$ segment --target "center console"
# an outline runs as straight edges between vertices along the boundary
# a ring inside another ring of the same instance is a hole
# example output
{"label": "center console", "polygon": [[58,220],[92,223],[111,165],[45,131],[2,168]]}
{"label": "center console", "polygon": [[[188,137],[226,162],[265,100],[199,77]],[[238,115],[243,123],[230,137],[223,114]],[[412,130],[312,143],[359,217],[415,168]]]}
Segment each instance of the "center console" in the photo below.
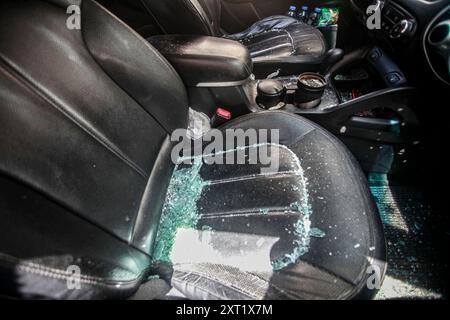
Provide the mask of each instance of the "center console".
{"label": "center console", "polygon": [[303,116],[319,124],[349,144],[349,139],[358,139],[358,147],[350,147],[352,151],[359,158],[366,156],[368,146],[398,145],[396,146],[410,145],[417,139],[415,133],[418,126],[418,122],[412,110],[416,93],[415,88],[408,86],[407,79],[395,62],[381,49],[377,47],[362,48],[344,56],[342,50],[336,49],[330,51],[326,60],[330,62],[317,73],[293,68],[290,75],[274,73],[263,79],[257,79],[252,72],[252,61],[246,48],[238,42],[224,39],[200,36],[160,36],[152,39],[152,43],[171,63],[178,72],[187,86],[191,108],[204,114],[211,123],[211,127],[217,127],[229,120],[244,114],[273,110],[281,110]]}
{"label": "center console", "polygon": [[[373,47],[357,50],[346,55],[341,61],[337,63],[323,76],[326,81],[322,88],[319,82],[311,85],[321,89],[322,94],[319,98],[313,95],[308,103],[297,96],[306,97],[301,80],[305,74],[296,74],[289,76],[275,77],[269,80],[255,80],[247,92],[249,101],[255,101],[248,109],[252,112],[277,109],[300,115],[319,124],[344,142],[358,160],[364,170],[392,174],[403,172],[414,165],[415,154],[420,151],[420,127],[414,111],[416,107],[417,95],[416,88],[409,86],[406,77],[394,61],[380,48]],[[261,84],[277,86],[276,92],[281,92],[277,100],[270,100],[269,104],[261,96],[268,88],[261,89]],[[409,160],[404,157],[406,152]]]}
{"label": "center console", "polygon": [[280,77],[276,77],[270,80],[285,89],[285,93],[279,96],[278,100],[266,105],[261,97],[265,95],[259,88],[269,80],[254,81],[252,89],[247,92],[250,100],[256,102],[249,108],[253,112],[278,109],[304,116],[320,124],[334,134],[352,136],[380,142],[395,143],[402,143],[414,138],[408,130],[417,126],[417,120],[410,108],[414,98],[415,89],[407,85],[407,80],[396,64],[380,48],[365,48],[349,54],[326,74],[321,96],[312,96],[309,101],[299,100],[298,95],[306,96],[301,80],[305,74]]}

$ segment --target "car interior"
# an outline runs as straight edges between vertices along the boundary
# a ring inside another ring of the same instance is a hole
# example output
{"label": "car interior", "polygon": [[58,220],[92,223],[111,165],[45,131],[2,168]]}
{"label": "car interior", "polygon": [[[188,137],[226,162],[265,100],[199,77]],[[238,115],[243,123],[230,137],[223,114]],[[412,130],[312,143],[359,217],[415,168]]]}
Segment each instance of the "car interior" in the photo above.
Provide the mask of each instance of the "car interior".
{"label": "car interior", "polygon": [[[0,1],[0,285],[0,298],[12,299],[248,300],[447,299],[449,223],[445,185],[445,149],[450,86],[450,0],[4,0]],[[280,159],[277,173],[260,173],[261,165],[247,162],[232,164],[211,163],[192,157],[190,163],[172,160],[176,144],[173,137],[180,128],[194,133],[190,144],[212,132],[253,130],[279,133],[279,140],[253,144],[245,141],[223,152],[236,157],[242,149],[261,154],[263,146]]]}

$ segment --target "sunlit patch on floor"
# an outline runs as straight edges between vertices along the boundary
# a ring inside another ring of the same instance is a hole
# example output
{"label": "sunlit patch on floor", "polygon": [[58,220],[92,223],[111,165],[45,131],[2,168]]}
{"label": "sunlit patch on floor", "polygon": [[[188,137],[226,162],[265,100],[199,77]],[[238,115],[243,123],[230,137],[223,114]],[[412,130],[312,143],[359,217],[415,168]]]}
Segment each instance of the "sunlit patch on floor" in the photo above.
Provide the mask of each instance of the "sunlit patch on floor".
{"label": "sunlit patch on floor", "polygon": [[408,298],[421,298],[425,297],[431,299],[438,299],[442,298],[442,295],[438,293],[407,282],[391,277],[393,276],[386,276],[384,281],[382,290],[379,291],[375,298],[381,300],[389,299]]}
{"label": "sunlit patch on floor", "polygon": [[428,205],[419,189],[413,186],[407,186],[391,185],[385,174],[369,174],[369,180],[370,188],[375,199],[383,222],[386,240],[388,265],[386,278],[376,298],[381,299],[410,299],[414,298],[429,299],[437,299],[442,297],[445,285],[442,281],[444,272],[448,269],[441,256],[440,251],[433,239],[437,232],[441,232],[439,226],[430,222],[435,216],[436,212]]}
{"label": "sunlit patch on floor", "polygon": [[400,212],[401,208],[399,208],[392,193],[391,189],[384,186],[372,186],[371,189],[372,193],[376,199],[379,199],[378,204],[379,211],[383,224],[399,229],[407,233],[410,231],[407,224],[404,219]]}

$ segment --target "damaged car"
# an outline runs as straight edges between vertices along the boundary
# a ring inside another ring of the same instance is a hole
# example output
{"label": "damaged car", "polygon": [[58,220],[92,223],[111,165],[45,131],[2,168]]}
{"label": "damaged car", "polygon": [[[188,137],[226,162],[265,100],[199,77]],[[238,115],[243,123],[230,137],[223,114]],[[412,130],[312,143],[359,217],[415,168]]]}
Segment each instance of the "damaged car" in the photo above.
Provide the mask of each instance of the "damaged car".
{"label": "damaged car", "polygon": [[441,139],[445,130],[450,88],[450,2],[444,0],[1,0],[0,9],[0,297],[12,299],[267,300],[416,299],[446,299],[449,238],[445,191],[434,184],[446,164]]}

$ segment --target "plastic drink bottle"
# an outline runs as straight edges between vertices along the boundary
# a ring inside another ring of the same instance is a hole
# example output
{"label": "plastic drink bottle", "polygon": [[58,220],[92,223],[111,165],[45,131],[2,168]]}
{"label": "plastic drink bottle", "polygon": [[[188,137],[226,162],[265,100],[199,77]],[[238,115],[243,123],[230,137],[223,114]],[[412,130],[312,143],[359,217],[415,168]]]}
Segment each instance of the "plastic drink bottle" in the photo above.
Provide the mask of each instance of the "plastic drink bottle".
{"label": "plastic drink bottle", "polygon": [[301,9],[298,14],[298,20],[299,20],[306,23],[308,18],[308,13],[309,7],[307,6],[302,6]]}
{"label": "plastic drink bottle", "polygon": [[320,15],[321,11],[321,9],[319,8],[315,8],[313,12],[312,11],[308,19],[307,23],[310,25],[316,26],[318,23],[318,19]]}
{"label": "plastic drink bottle", "polygon": [[294,17],[296,16],[296,12],[297,8],[296,6],[291,6],[290,5],[289,10],[286,14],[287,16]]}

